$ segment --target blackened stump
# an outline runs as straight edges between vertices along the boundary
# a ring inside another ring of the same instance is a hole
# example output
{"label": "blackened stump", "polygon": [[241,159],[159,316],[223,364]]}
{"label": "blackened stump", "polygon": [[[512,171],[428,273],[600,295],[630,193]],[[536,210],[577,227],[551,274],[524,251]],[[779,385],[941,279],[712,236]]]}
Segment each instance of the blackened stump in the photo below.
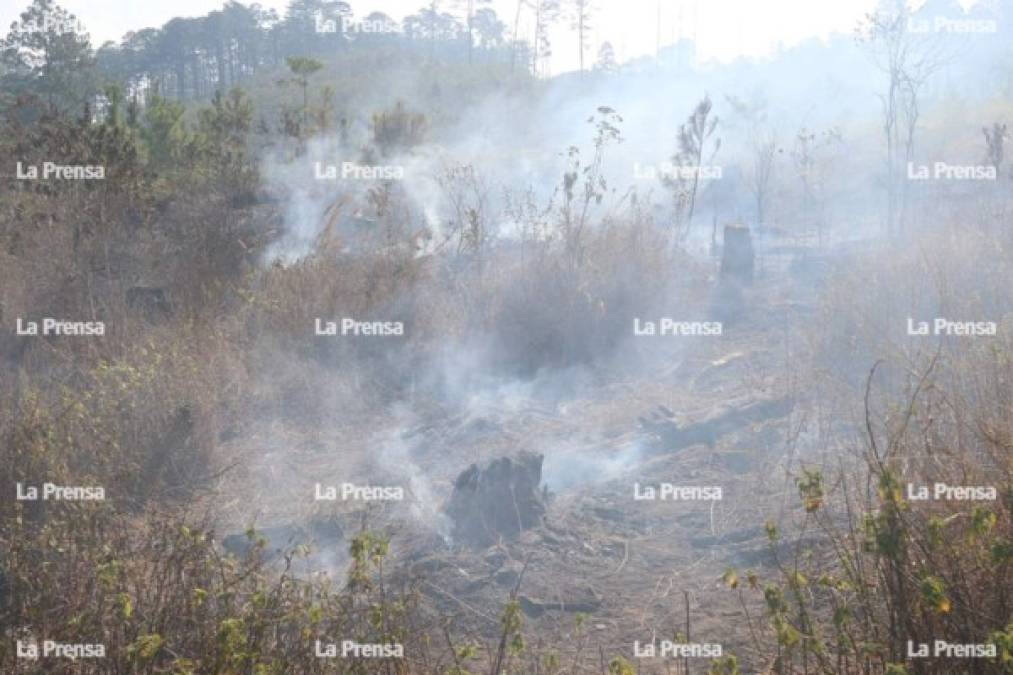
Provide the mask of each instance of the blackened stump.
{"label": "blackened stump", "polygon": [[546,509],[540,488],[543,455],[527,452],[522,452],[513,458],[505,457],[494,460],[482,469],[475,463],[460,474],[455,483],[453,493],[443,509],[453,523],[452,534],[454,542],[477,548],[488,546],[502,539],[516,539],[522,531],[542,525]]}
{"label": "blackened stump", "polygon": [[755,257],[750,231],[745,225],[729,225],[724,227],[724,245],[720,272],[722,279],[732,279],[744,285],[752,284],[754,275]]}

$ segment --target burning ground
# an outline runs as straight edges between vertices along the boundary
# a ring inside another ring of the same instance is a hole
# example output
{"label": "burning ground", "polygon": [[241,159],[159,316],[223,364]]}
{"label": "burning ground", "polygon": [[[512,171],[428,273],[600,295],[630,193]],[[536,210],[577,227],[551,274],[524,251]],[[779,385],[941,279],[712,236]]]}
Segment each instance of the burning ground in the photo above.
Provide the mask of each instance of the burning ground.
{"label": "burning ground", "polygon": [[[792,356],[803,349],[794,336],[812,311],[813,296],[785,272],[742,292],[745,310],[717,336],[631,338],[622,348],[636,350],[650,367],[581,367],[520,380],[477,376],[469,387],[428,391],[419,386],[389,410],[354,411],[338,406],[331,416],[308,423],[297,415],[256,422],[225,444],[224,464],[236,467],[223,475],[212,497],[221,531],[241,533],[252,522],[269,533],[269,548],[314,544],[304,572],[323,570],[340,579],[345,575],[347,538],[313,536],[313,523],[336,522],[347,536],[364,527],[389,535],[391,576],[420,585],[433,621],[489,640],[500,631],[499,608],[515,593],[531,636],[561,649],[630,654],[633,645],[685,633],[687,602],[692,637],[741,654],[752,649],[738,602],[720,582],[728,567],[765,569],[773,554],[763,524],[794,506],[794,487],[789,477],[798,453],[807,453],[806,393],[798,384]],[[320,500],[318,485],[403,486],[404,501]],[[712,490],[686,499],[644,497],[661,483]],[[728,311],[712,303],[707,312]]]}

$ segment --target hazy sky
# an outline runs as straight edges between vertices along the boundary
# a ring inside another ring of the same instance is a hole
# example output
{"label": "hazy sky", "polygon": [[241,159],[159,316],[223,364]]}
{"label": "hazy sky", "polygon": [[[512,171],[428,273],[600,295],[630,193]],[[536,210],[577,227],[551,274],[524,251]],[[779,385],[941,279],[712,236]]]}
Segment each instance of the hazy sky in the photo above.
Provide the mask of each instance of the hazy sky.
{"label": "hazy sky", "polygon": [[[594,62],[600,42],[607,40],[612,43],[620,61],[655,52],[659,30],[662,44],[671,43],[680,36],[697,38],[699,55],[705,59],[726,60],[741,55],[754,56],[769,53],[780,45],[790,46],[808,37],[823,36],[835,31],[850,33],[860,18],[876,4],[875,0],[651,0],[596,0],[597,11],[593,23],[592,44],[585,59]],[[175,16],[200,16],[224,4],[219,0],[57,0],[59,4],[78,16],[89,31],[95,47],[107,40],[118,40],[129,30],[159,26]],[[348,0],[356,15],[362,16],[380,9],[398,20],[427,4],[429,0]],[[576,43],[563,24],[555,33],[552,68],[556,73],[574,68],[578,57]],[[0,0],[0,24],[3,32],[31,0]],[[491,5],[509,27],[512,23],[517,0],[492,0]],[[283,12],[288,0],[262,0],[260,4]],[[446,11],[454,11],[454,4],[464,4],[464,0],[441,0],[440,7]],[[521,23],[530,31],[531,10],[524,9]]]}

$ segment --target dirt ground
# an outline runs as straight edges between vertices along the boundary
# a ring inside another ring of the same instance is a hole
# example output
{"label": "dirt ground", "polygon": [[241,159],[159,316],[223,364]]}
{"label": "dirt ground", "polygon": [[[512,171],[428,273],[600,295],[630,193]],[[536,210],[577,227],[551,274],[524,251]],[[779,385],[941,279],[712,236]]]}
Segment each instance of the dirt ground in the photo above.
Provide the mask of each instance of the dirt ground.
{"label": "dirt ground", "polygon": [[[719,336],[643,340],[686,340],[685,347],[649,372],[592,373],[566,396],[541,396],[533,389],[501,387],[462,402],[446,403],[421,395],[396,408],[311,427],[279,419],[254,424],[227,444],[222,464],[236,463],[213,491],[221,532],[240,532],[255,519],[259,527],[323,517],[338,519],[347,535],[365,524],[390,534],[393,575],[416,582],[431,602],[429,611],[457,636],[489,639],[499,633],[501,608],[516,588],[529,641],[557,647],[564,663],[585,652],[589,668],[599,672],[599,650],[632,658],[634,644],[685,636],[688,607],[690,642],[721,643],[724,653],[736,653],[747,672],[759,672],[767,655],[754,654],[749,636],[764,622],[759,591],[742,593],[751,620],[746,619],[739,595],[720,581],[727,568],[770,573],[773,556],[763,528],[766,520],[777,522],[798,502],[786,470],[797,454],[806,452],[805,389],[793,365],[800,340],[795,328],[804,324],[813,307],[810,288],[773,269],[743,294],[740,311]],[[479,550],[452,541],[441,507],[463,469],[521,451],[542,453],[547,510],[543,525]],[[408,495],[402,502],[322,502],[313,498],[316,483],[337,485],[344,481],[406,485]],[[720,486],[721,500],[636,500],[635,490],[663,482],[679,486]],[[309,565],[343,575],[343,545],[324,547]],[[636,659],[641,672],[675,672],[673,659]],[[690,672],[705,671],[707,659],[693,659]]]}

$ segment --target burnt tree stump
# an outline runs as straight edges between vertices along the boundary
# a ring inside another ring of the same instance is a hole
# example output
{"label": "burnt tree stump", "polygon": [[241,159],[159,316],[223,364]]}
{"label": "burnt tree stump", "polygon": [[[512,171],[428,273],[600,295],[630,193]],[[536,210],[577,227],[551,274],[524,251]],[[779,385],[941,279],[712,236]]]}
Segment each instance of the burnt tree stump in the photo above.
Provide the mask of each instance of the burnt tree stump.
{"label": "burnt tree stump", "polygon": [[727,225],[724,229],[724,245],[720,271],[720,275],[723,280],[734,280],[744,285],[751,285],[754,277],[755,255],[750,232],[747,226],[739,225]]}

